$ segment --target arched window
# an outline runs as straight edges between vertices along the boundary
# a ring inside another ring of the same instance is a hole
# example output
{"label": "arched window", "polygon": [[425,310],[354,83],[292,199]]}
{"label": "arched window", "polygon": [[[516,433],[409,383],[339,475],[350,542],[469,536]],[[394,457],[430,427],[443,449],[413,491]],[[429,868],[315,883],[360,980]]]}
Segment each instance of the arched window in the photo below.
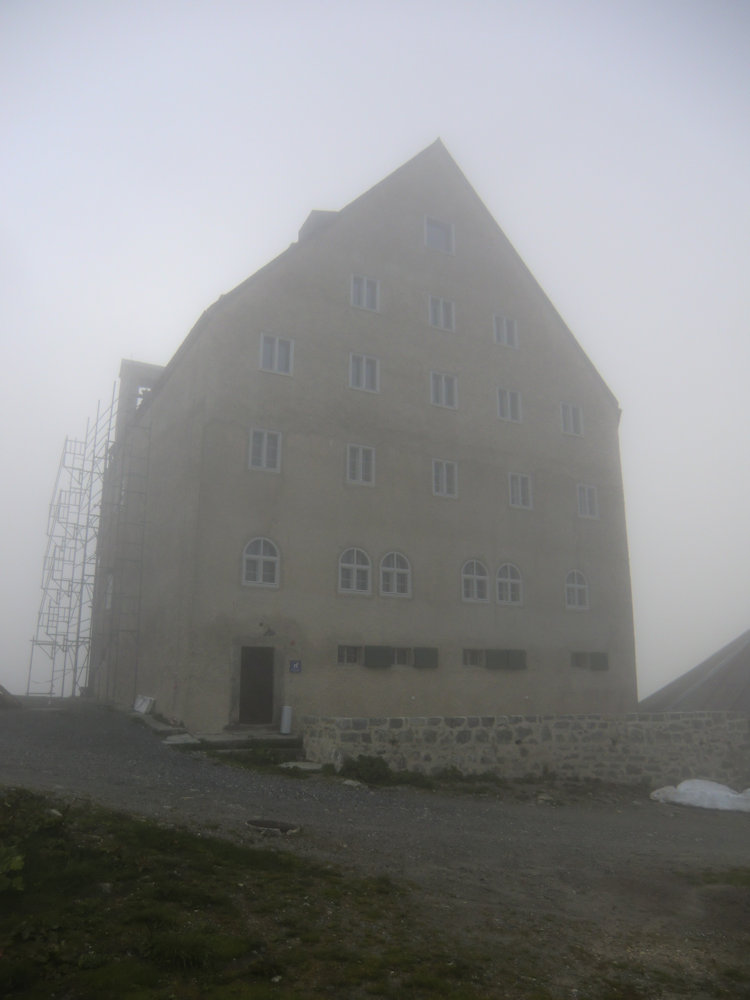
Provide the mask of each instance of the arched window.
{"label": "arched window", "polygon": [[339,560],[339,591],[350,593],[370,593],[370,580],[371,564],[368,554],[359,548],[348,548],[341,556]]}
{"label": "arched window", "polygon": [[279,554],[276,545],[267,538],[255,538],[246,545],[243,554],[243,584],[276,587],[279,581]]}
{"label": "arched window", "polygon": [[395,596],[409,596],[411,592],[411,571],[408,559],[403,555],[397,552],[389,552],[382,558],[380,566],[380,586],[381,594]]}
{"label": "arched window", "polygon": [[522,604],[522,580],[520,571],[515,565],[507,563],[501,565],[497,573],[497,599],[500,604],[509,605]]}
{"label": "arched window", "polygon": [[565,604],[567,609],[587,609],[589,606],[589,597],[588,586],[584,573],[577,571],[571,571],[567,574],[565,584]]}
{"label": "arched window", "polygon": [[481,561],[475,560],[468,560],[462,568],[462,600],[467,601],[488,601],[488,576],[487,569]]}

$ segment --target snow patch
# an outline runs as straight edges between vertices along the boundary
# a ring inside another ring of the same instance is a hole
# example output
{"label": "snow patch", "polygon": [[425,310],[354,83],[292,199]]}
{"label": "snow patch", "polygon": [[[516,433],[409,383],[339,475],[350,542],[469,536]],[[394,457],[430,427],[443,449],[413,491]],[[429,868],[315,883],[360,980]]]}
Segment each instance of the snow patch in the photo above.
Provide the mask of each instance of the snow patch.
{"label": "snow patch", "polygon": [[725,785],[702,779],[691,779],[682,782],[677,786],[665,786],[652,792],[650,798],[658,802],[679,804],[711,809],[750,812],[750,787],[740,793]]}

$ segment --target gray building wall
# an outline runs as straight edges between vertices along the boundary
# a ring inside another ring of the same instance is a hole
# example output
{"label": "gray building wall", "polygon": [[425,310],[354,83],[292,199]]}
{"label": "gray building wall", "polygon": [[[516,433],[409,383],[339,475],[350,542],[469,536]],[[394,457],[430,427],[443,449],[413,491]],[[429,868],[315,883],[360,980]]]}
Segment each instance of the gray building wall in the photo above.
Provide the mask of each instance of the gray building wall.
{"label": "gray building wall", "polygon": [[[616,401],[443,147],[436,143],[344,210],[313,218],[309,235],[206,312],[135,419],[150,423],[147,497],[136,693],[155,696],[158,710],[207,731],[242,719],[242,647],[273,648],[273,719],[289,704],[295,715],[434,715],[629,711],[636,705],[633,632]],[[338,645],[437,648],[437,667],[397,665],[381,668],[337,662]],[[269,538],[280,554],[276,587],[243,584],[242,549],[254,538]],[[339,593],[338,558],[349,546],[363,549],[371,559],[371,593]],[[379,594],[379,560],[391,550],[408,556],[413,577],[410,597]],[[463,648],[526,650],[525,670],[498,670],[462,664]],[[252,429],[281,432],[282,448],[279,472],[248,467]],[[367,486],[346,483],[346,446],[352,442],[375,450],[375,483]],[[260,370],[263,334],[295,342],[291,375]],[[462,601],[461,568],[468,559],[481,559],[489,573],[489,601]],[[521,606],[500,606],[495,597],[495,572],[508,561],[524,574]],[[351,353],[379,359],[379,392],[349,388]],[[457,498],[432,495],[432,459],[458,462]],[[429,396],[431,371],[457,376],[458,407],[435,407]],[[587,611],[565,609],[565,577],[573,569],[585,573],[591,598]],[[379,310],[358,309],[351,304],[352,275],[379,281]],[[425,246],[425,216],[453,226],[454,253]],[[532,510],[509,506],[509,474],[529,475],[534,493]],[[454,302],[455,330],[436,329],[429,324],[429,295]],[[521,422],[498,419],[497,387],[521,392]],[[494,343],[493,316],[504,315],[518,322],[518,348]],[[599,517],[578,517],[577,484],[595,485]],[[571,651],[606,652],[608,670],[571,666]],[[561,404],[580,407],[583,435],[562,433]]]}

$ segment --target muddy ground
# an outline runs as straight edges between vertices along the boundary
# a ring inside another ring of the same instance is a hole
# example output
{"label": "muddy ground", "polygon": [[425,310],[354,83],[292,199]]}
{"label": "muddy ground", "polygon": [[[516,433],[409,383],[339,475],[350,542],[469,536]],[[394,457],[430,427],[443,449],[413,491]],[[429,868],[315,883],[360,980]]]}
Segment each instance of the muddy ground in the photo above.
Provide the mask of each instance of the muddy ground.
{"label": "muddy ground", "polygon": [[280,847],[358,871],[385,874],[413,885],[423,913],[438,925],[490,948],[502,942],[533,950],[563,996],[593,996],[577,983],[598,963],[645,971],[643,992],[607,993],[623,997],[750,996],[750,814],[727,813],[653,803],[644,789],[516,784],[479,794],[398,787],[370,788],[323,776],[297,778],[234,768],[208,756],[168,747],[150,730],[127,715],[75,700],[45,708],[24,708],[0,712],[0,784],[50,791],[62,797],[84,797],[112,807],[258,844],[262,837],[247,821],[271,820],[299,827],[299,833],[274,840]]}

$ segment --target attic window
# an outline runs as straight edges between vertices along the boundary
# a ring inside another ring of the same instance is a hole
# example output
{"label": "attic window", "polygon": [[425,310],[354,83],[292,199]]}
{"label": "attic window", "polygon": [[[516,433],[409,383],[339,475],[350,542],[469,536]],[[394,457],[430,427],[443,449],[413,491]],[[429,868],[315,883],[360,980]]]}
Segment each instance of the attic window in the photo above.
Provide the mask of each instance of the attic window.
{"label": "attic window", "polygon": [[365,276],[355,275],[352,276],[351,295],[351,304],[358,308],[373,311],[378,311],[379,307],[379,281]]}
{"label": "attic window", "polygon": [[433,249],[450,254],[454,254],[454,230],[452,224],[439,221],[430,217],[426,217],[425,222],[425,244],[428,248]]}

